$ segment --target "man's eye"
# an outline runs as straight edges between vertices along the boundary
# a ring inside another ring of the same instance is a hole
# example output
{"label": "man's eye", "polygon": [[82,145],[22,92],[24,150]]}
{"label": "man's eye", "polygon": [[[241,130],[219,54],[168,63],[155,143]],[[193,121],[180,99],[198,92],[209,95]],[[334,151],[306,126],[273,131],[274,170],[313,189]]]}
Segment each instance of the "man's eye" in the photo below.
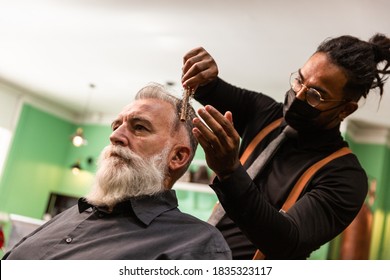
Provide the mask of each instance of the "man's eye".
{"label": "man's eye", "polygon": [[142,125],[135,125],[134,128],[135,130],[144,131],[142,130],[147,130],[146,127],[145,127]]}

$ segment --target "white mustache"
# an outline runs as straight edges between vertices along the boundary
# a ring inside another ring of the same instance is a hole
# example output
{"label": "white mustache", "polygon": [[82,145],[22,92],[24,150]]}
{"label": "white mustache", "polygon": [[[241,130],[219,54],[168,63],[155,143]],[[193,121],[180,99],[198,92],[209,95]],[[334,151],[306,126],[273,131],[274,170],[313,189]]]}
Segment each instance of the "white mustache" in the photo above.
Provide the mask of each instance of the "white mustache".
{"label": "white mustache", "polygon": [[102,153],[101,161],[102,160],[107,159],[111,157],[116,157],[122,159],[127,162],[129,163],[136,158],[140,159],[141,157],[129,149],[121,146],[108,145],[110,146],[105,147]]}

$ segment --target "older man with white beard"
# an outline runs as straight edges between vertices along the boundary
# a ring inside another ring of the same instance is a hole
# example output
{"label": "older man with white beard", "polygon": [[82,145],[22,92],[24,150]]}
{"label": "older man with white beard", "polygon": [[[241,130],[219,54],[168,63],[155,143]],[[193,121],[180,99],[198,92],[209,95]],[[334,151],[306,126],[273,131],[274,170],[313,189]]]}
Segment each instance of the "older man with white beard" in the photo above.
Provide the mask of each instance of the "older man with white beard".
{"label": "older man with white beard", "polygon": [[187,170],[196,150],[197,142],[191,132],[193,127],[192,119],[195,115],[193,108],[189,105],[187,121],[180,121],[181,100],[171,95],[160,85],[154,84],[145,87],[138,92],[134,102],[125,107],[118,117],[112,124],[113,131],[110,137],[111,144],[102,151],[94,184],[91,191],[86,197],[79,200],[78,204],[56,216],[34,232],[24,238],[10,251],[5,254],[3,259],[221,259],[231,259],[231,252],[220,232],[210,225],[190,215],[180,212],[174,190],[170,190],[174,184]]}

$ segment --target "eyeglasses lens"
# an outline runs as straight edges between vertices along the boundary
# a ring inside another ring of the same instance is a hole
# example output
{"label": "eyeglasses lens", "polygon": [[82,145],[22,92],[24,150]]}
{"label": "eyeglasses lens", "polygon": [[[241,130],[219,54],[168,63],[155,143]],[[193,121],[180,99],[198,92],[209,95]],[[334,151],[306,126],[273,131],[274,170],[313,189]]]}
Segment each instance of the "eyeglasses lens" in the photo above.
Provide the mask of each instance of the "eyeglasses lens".
{"label": "eyeglasses lens", "polygon": [[[308,88],[306,92],[306,100],[308,104],[314,107],[318,106],[321,102],[322,98],[319,92],[314,89],[310,88]],[[298,72],[296,72],[291,74],[290,79],[290,83],[292,90],[296,93],[298,93],[302,88],[303,87],[300,76],[299,76]]]}
{"label": "eyeglasses lens", "polygon": [[302,83],[301,85],[299,78],[298,80],[298,77],[292,75],[290,79],[290,83],[291,87],[295,93],[298,93],[301,89],[302,87]]}
{"label": "eyeglasses lens", "polygon": [[315,90],[311,88],[309,88],[306,93],[306,99],[307,103],[314,107],[318,106],[321,102],[321,97],[319,93]]}

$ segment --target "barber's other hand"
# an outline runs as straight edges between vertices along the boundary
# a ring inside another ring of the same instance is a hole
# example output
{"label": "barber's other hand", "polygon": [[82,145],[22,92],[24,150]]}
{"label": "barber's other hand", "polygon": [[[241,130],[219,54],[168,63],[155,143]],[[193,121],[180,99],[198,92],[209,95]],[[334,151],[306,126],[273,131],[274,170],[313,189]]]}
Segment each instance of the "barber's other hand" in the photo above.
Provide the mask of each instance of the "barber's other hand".
{"label": "barber's other hand", "polygon": [[238,154],[240,139],[239,135],[235,129],[234,130],[232,115],[229,111],[223,115],[213,107],[208,105],[203,108],[198,110],[199,115],[207,125],[207,126],[198,118],[193,119],[194,126],[193,133],[205,151],[206,159],[208,166],[216,173],[217,177],[221,180],[232,174],[240,165]]}
{"label": "barber's other hand", "polygon": [[215,61],[211,55],[202,47],[199,47],[192,50],[185,54],[183,58],[182,79],[182,84],[184,88],[190,87],[194,90],[198,87],[206,84],[215,79],[218,75],[218,67]]}

